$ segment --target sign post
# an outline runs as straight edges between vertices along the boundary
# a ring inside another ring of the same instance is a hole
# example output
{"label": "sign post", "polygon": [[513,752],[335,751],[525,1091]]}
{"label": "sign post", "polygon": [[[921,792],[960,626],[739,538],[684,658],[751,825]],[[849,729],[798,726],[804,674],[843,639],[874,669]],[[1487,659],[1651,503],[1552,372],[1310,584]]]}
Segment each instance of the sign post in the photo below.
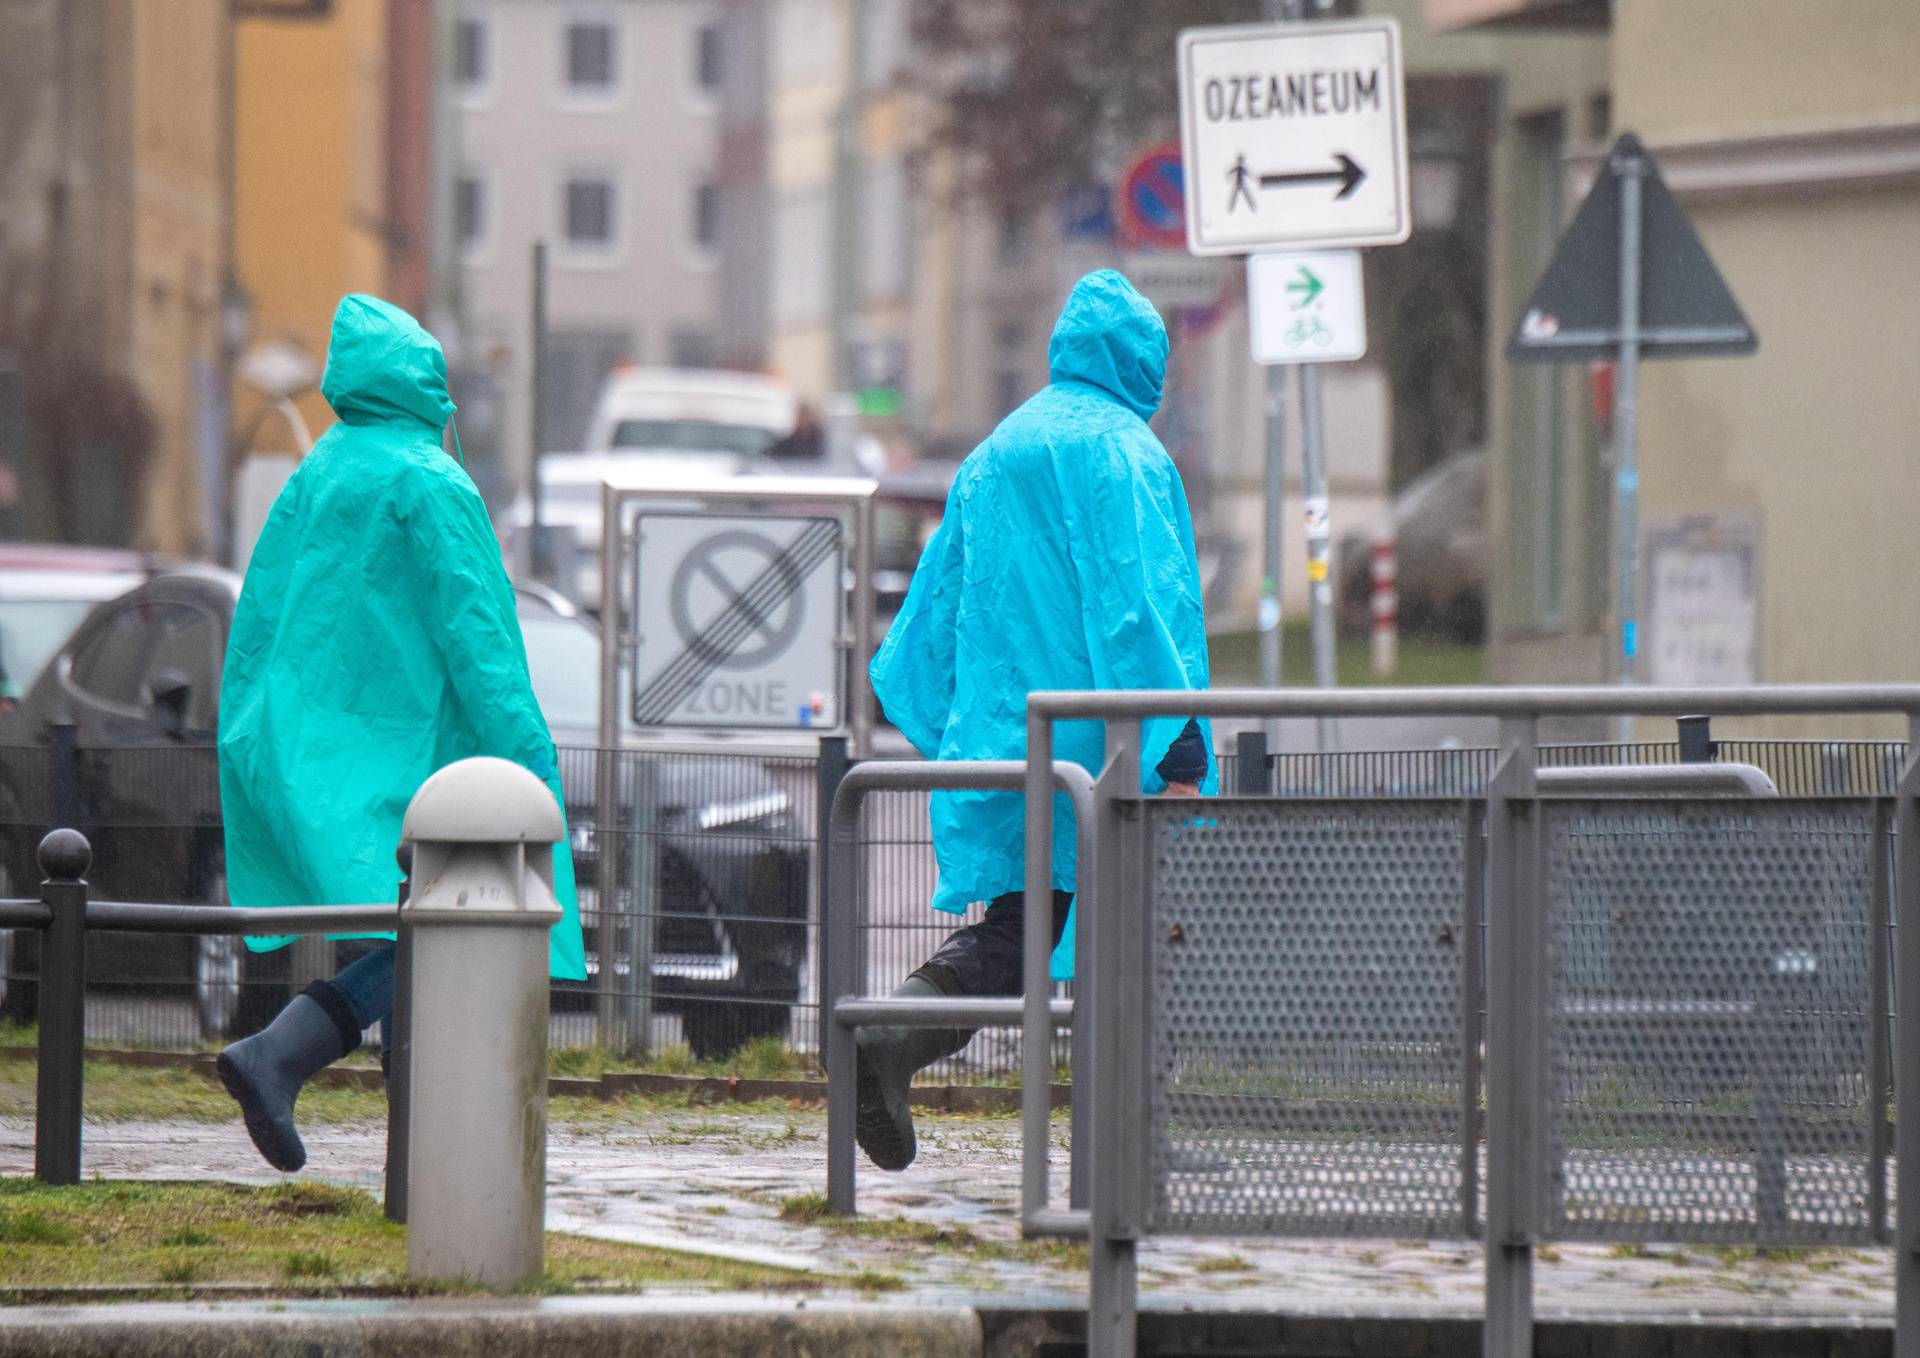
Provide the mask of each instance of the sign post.
{"label": "sign post", "polygon": [[[1621,685],[1637,682],[1639,654],[1638,367],[1642,358],[1750,354],[1758,347],[1758,338],[1659,172],[1656,161],[1635,135],[1626,132],[1615,142],[1514,329],[1506,350],[1510,361],[1614,360],[1617,364],[1614,389],[1615,502],[1613,630],[1618,640],[1612,675]],[[1616,739],[1629,739],[1632,719],[1617,718]]]}
{"label": "sign post", "polygon": [[[1302,24],[1303,0],[1265,0],[1268,24],[1191,29],[1180,34],[1177,53],[1188,248],[1199,255],[1398,243],[1411,233],[1404,95],[1398,24],[1392,20]],[[1249,265],[1249,307],[1257,362],[1299,365],[1302,420],[1302,473],[1316,684],[1331,688],[1336,682],[1330,558],[1331,529],[1317,362],[1358,358],[1366,351],[1358,258],[1349,251],[1336,262],[1326,256],[1295,263],[1305,273],[1287,273],[1287,265]],[[1267,378],[1267,567],[1259,610],[1261,678],[1268,687],[1280,684],[1280,520],[1283,483],[1285,374],[1271,366]],[[1353,281],[1329,299],[1322,269]],[[1323,750],[1335,745],[1335,724],[1324,719],[1318,733]],[[1277,748],[1277,723],[1268,724],[1269,743]]]}

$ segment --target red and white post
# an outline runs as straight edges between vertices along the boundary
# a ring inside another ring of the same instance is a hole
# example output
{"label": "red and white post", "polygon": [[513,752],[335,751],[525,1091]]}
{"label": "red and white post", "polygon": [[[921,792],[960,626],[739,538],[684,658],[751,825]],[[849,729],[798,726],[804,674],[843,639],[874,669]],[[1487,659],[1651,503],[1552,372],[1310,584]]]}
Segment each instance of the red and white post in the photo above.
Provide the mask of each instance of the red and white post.
{"label": "red and white post", "polygon": [[1371,614],[1372,670],[1375,675],[1390,675],[1397,667],[1397,596],[1395,542],[1390,533],[1383,533],[1374,539],[1371,550]]}

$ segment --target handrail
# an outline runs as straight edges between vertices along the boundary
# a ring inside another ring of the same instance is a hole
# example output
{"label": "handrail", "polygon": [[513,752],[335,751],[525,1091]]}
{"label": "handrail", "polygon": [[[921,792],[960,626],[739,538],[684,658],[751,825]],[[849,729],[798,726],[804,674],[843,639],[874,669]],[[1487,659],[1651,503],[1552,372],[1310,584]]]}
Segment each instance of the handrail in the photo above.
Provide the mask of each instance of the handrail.
{"label": "handrail", "polygon": [[88,900],[86,908],[86,925],[89,930],[149,932],[170,934],[268,936],[347,931],[395,931],[399,926],[399,907],[392,905],[342,905],[251,908],[177,904],[136,903]]}
{"label": "handrail", "polygon": [[1756,765],[1736,763],[1686,764],[1549,766],[1536,769],[1535,780],[1539,794],[1555,796],[1658,797],[1737,796],[1775,797],[1779,794],[1773,779]]}
{"label": "handrail", "polygon": [[51,911],[40,901],[27,899],[0,900],[0,928],[15,929],[44,929],[51,923]]}
{"label": "handrail", "polygon": [[1311,689],[1110,690],[1037,692],[1028,696],[1029,714],[1047,719],[1181,717],[1414,716],[1732,715],[1878,713],[1920,714],[1920,684],[1836,684],[1760,686],[1730,689],[1627,687],[1489,687],[1339,690]]}
{"label": "handrail", "polygon": [[[1051,1098],[1047,1079],[1050,1029],[1069,1024],[1075,1007],[1031,988],[1023,1000],[867,1000],[854,998],[859,813],[867,795],[881,791],[979,790],[1024,793],[1029,775],[1025,761],[867,761],[848,770],[835,792],[829,827],[829,876],[822,914],[825,933],[821,945],[827,971],[822,987],[822,1039],[828,1073],[828,1198],[837,1213],[854,1212],[855,1028],[873,1022],[907,1022],[915,1026],[953,1026],[956,1014],[979,1015],[978,1027],[992,1021],[1021,1026],[1023,1034],[1022,1130],[1022,1227],[1028,1234],[1085,1234],[1085,1213],[1049,1211],[1046,1200]],[[1093,777],[1078,764],[1061,760],[1052,765],[1052,783],[1072,800],[1083,859],[1093,840]],[[1030,900],[1026,922],[1029,940],[1038,929],[1044,939],[1050,905],[1037,913]],[[1091,872],[1082,882],[1081,903],[1090,899]]]}

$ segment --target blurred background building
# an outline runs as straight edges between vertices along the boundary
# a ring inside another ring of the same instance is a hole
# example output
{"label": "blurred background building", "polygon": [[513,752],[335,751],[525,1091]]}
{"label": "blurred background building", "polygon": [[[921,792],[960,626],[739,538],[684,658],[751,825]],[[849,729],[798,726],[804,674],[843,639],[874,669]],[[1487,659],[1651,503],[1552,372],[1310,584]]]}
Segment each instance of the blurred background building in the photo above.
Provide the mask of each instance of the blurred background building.
{"label": "blurred background building", "polygon": [[[16,0],[0,7],[0,535],[221,553],[247,457],[300,451],[283,395],[317,435],[330,418],[315,389],[333,303],[345,291],[378,291],[421,315],[447,345],[469,465],[496,506],[524,488],[533,461],[533,245],[549,249],[541,417],[549,452],[578,448],[602,381],[621,364],[765,371],[817,408],[839,392],[894,459],[951,464],[1045,380],[1047,333],[1074,277],[1107,264],[1128,270],[1165,311],[1175,344],[1160,432],[1184,473],[1211,565],[1216,625],[1246,626],[1256,592],[1266,383],[1249,359],[1242,268],[1140,240],[1116,191],[1131,163],[1176,131],[1170,43],[1181,25],[1257,18],[1256,0],[972,0]],[[1902,677],[1916,661],[1920,619],[1878,582],[1915,565],[1908,486],[1920,387],[1904,376],[1920,340],[1920,304],[1900,285],[1920,221],[1920,90],[1899,54],[1920,50],[1920,10],[1908,0],[1862,0],[1826,10],[1755,0],[1732,25],[1717,0],[1309,0],[1315,16],[1392,15],[1403,25],[1408,72],[1415,233],[1405,245],[1366,253],[1370,354],[1324,373],[1335,532],[1358,542],[1408,507],[1407,487],[1463,467],[1440,526],[1469,577],[1453,621],[1470,637],[1488,616],[1500,679],[1596,679],[1607,673],[1612,479],[1605,368],[1513,366],[1505,338],[1613,135],[1630,128],[1647,140],[1763,340],[1755,358],[1650,364],[1643,387],[1643,507],[1654,552],[1716,552],[1739,567],[1728,605],[1752,620],[1740,678]],[[1300,557],[1296,402],[1291,402],[1289,559]],[[1285,593],[1298,616],[1305,573],[1291,571]]]}

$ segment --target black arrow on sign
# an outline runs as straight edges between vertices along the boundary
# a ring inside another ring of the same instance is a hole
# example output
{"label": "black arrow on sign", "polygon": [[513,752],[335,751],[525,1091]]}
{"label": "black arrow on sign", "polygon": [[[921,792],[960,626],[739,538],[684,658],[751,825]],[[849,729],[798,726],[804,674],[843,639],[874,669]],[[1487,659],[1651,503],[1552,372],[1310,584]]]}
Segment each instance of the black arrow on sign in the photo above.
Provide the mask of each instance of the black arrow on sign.
{"label": "black arrow on sign", "polygon": [[1321,182],[1339,182],[1340,187],[1335,196],[1336,200],[1348,198],[1366,177],[1366,172],[1345,153],[1338,153],[1336,157],[1339,163],[1339,169],[1261,175],[1260,184],[1263,189]]}

